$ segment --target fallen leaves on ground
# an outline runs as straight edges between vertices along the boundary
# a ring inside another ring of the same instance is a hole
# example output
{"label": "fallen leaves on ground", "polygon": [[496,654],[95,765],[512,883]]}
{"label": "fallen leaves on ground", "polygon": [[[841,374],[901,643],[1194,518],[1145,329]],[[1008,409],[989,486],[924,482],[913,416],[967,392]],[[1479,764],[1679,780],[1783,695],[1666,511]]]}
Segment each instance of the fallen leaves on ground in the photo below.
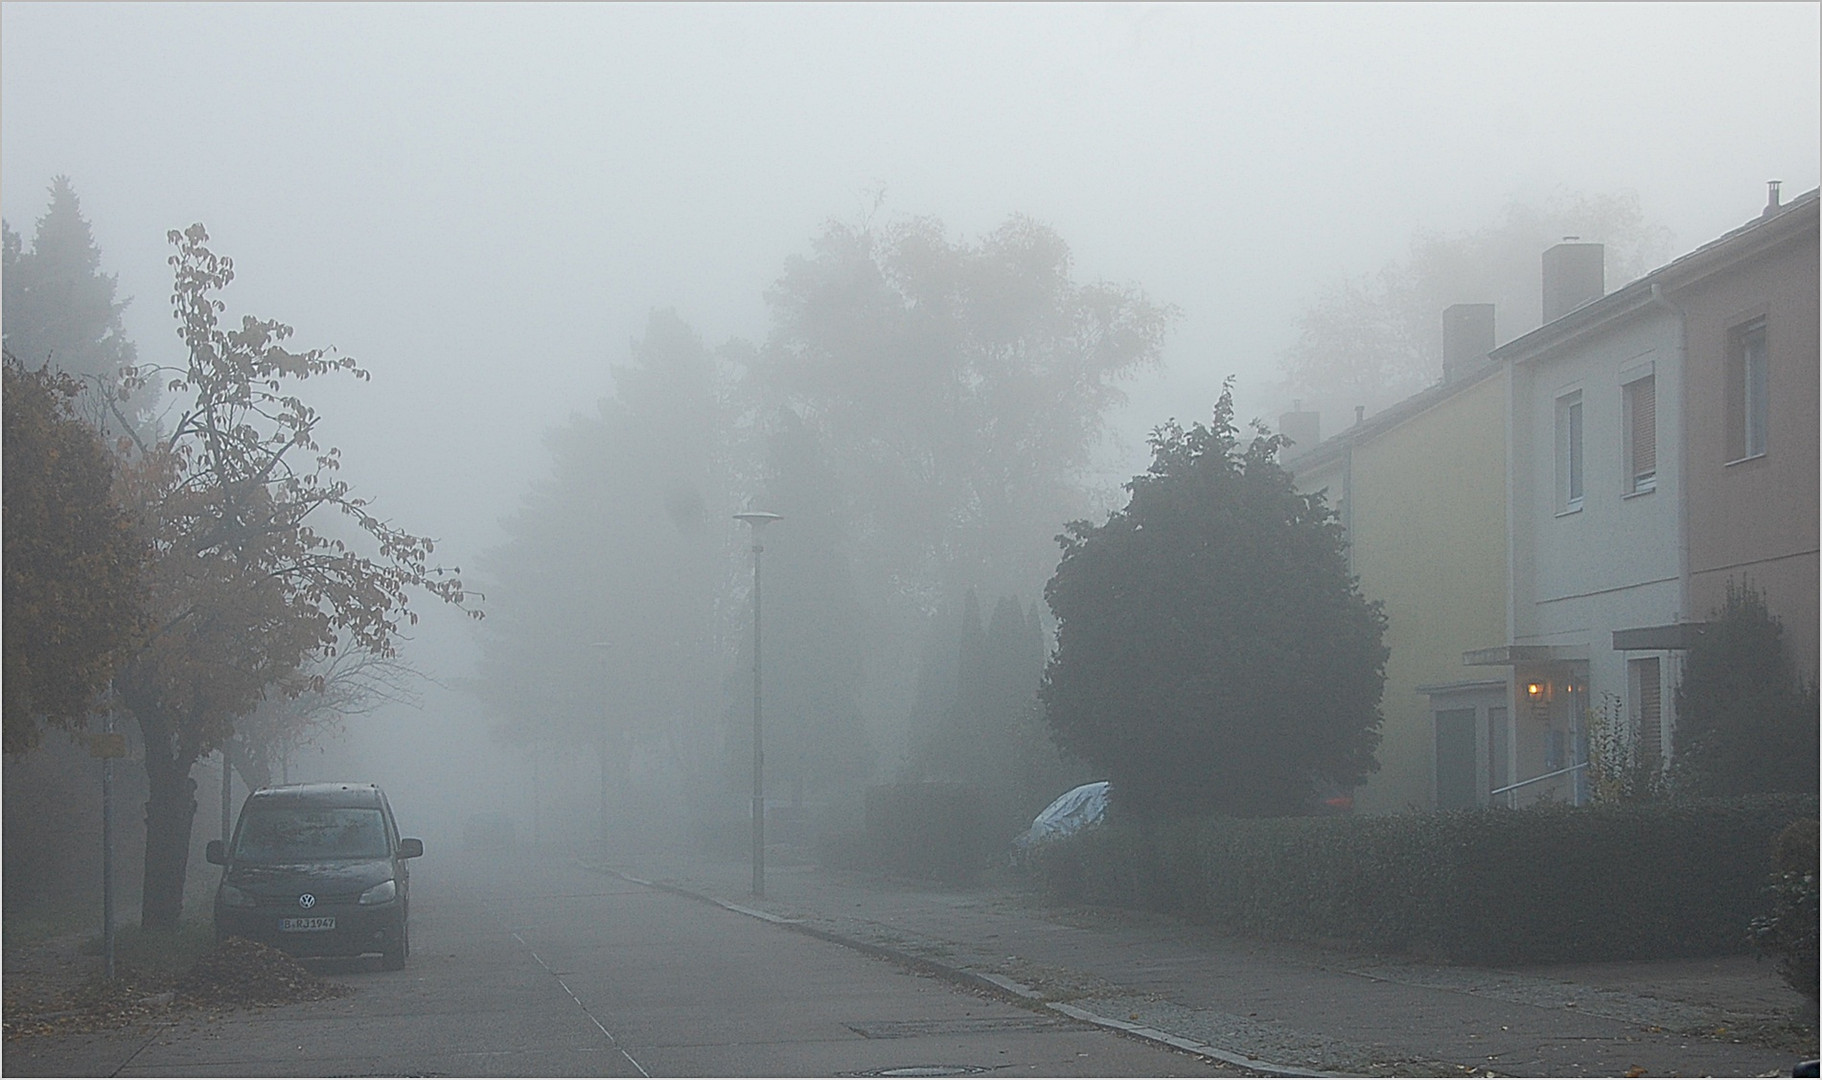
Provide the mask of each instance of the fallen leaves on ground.
{"label": "fallen leaves on ground", "polygon": [[5,1039],[85,1033],[151,1023],[192,1009],[274,1005],[330,999],[350,993],[353,988],[321,978],[281,951],[242,938],[228,938],[176,979],[121,969],[113,980],[95,977],[70,990],[50,994],[10,976],[5,991],[3,1027]]}
{"label": "fallen leaves on ground", "polygon": [[318,977],[284,952],[243,938],[230,937],[200,959],[175,985],[177,993],[200,1004],[227,1005],[240,1004],[273,1005],[333,998],[348,994],[352,988]]}

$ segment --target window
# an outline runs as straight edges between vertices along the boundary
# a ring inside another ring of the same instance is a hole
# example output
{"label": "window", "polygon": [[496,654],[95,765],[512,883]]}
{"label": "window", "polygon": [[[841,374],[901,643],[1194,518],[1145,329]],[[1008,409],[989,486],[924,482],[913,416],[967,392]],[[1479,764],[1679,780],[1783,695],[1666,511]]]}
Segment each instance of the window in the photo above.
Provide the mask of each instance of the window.
{"label": "window", "polygon": [[1624,385],[1624,423],[1626,432],[1625,461],[1628,495],[1655,490],[1656,478],[1656,423],[1655,376],[1646,376]]}
{"label": "window", "polygon": [[1761,319],[1737,328],[1730,336],[1727,364],[1726,404],[1727,412],[1726,437],[1726,457],[1729,462],[1762,456],[1767,452],[1767,430],[1769,395],[1769,362],[1765,321]]}
{"label": "window", "polygon": [[1661,764],[1663,756],[1662,714],[1662,693],[1659,658],[1652,657],[1628,661],[1629,690],[1632,702],[1631,715],[1636,741],[1638,764],[1655,769]]}
{"label": "window", "polygon": [[1559,510],[1566,512],[1580,509],[1583,498],[1583,418],[1582,393],[1577,391],[1557,399],[1557,467],[1559,499]]}
{"label": "window", "polygon": [[235,859],[252,863],[300,863],[333,860],[382,859],[388,856],[388,836],[383,815],[379,809],[273,806],[249,811],[243,818],[236,833]]}

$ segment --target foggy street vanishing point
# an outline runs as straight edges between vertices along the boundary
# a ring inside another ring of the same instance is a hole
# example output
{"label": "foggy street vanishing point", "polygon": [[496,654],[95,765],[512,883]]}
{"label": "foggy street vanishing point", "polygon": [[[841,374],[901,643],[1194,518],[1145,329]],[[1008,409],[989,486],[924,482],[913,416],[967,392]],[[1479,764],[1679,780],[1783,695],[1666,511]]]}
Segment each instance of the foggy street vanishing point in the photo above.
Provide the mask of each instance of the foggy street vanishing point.
{"label": "foggy street vanishing point", "polygon": [[1815,5],[126,5],[0,1],[0,331],[4,442],[0,1072],[21,1076],[1777,1076],[1817,1072],[1822,482],[1822,10]]}

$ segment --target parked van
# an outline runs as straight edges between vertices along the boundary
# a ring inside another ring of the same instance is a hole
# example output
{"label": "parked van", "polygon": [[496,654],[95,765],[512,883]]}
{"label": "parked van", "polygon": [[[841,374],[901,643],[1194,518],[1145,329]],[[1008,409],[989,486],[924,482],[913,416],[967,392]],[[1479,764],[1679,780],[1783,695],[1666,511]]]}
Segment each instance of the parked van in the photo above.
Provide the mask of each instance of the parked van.
{"label": "parked van", "polygon": [[213,906],[217,940],[236,935],[305,956],[381,954],[386,969],[403,969],[409,952],[409,860],[424,854],[421,839],[401,838],[384,792],[374,784],[318,783],[262,788],[247,796],[229,844],[210,840],[206,853],[208,862],[225,867]]}

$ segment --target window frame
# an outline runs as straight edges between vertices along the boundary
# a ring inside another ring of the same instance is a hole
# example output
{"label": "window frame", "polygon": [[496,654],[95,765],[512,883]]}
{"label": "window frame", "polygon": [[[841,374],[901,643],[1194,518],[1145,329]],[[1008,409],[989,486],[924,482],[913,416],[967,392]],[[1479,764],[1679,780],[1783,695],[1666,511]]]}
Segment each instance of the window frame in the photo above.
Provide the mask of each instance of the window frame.
{"label": "window frame", "polygon": [[[1655,371],[1648,369],[1622,384],[1622,442],[1624,495],[1629,496],[1647,494],[1656,490],[1658,477],[1657,454],[1658,446]],[[1640,392],[1648,383],[1650,391],[1650,418],[1649,447],[1651,455],[1651,470],[1642,472],[1638,464],[1640,445],[1639,416]]]}
{"label": "window frame", "polygon": [[1770,378],[1768,321],[1763,314],[1739,323],[1728,330],[1725,364],[1725,444],[1723,457],[1727,466],[1765,457],[1768,453]]}
{"label": "window frame", "polygon": [[1583,508],[1586,492],[1585,397],[1582,389],[1576,388],[1556,394],[1555,400],[1556,433],[1555,438],[1556,505],[1558,516],[1579,512]]}

